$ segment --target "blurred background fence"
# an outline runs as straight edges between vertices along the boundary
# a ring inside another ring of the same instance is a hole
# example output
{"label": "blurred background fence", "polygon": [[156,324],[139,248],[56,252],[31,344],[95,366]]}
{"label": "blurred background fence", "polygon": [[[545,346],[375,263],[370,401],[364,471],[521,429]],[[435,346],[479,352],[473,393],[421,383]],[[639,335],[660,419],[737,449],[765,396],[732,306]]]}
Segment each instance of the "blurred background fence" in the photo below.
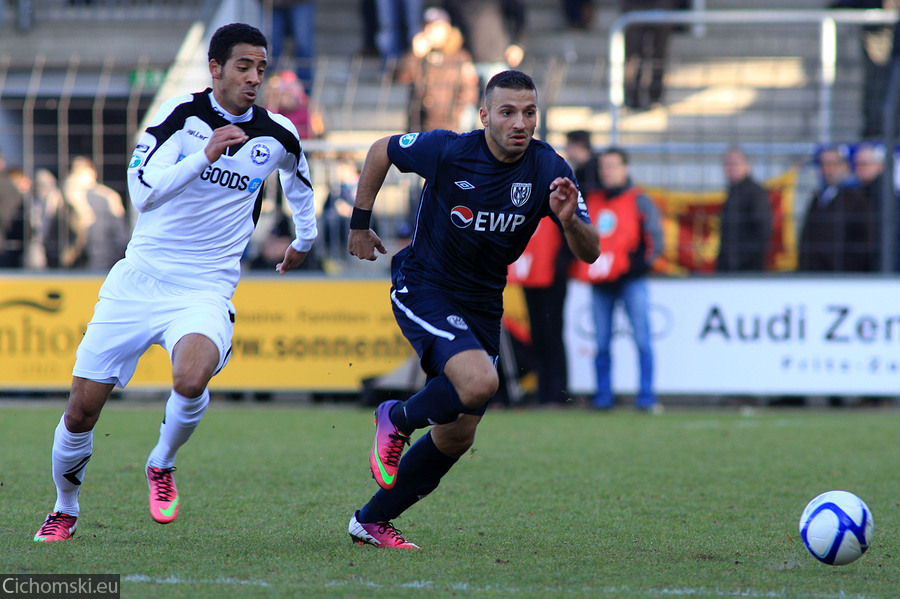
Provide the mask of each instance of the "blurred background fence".
{"label": "blurred background fence", "polygon": [[[558,0],[525,0],[527,20],[523,69],[532,74],[539,86],[543,113],[540,135],[561,149],[568,129],[588,129],[597,148],[616,142],[633,153],[632,175],[639,184],[683,190],[713,190],[725,187],[720,155],[728,146],[740,144],[753,159],[756,178],[767,179],[797,168],[793,219],[802,214],[805,200],[819,181],[811,160],[818,145],[828,142],[858,143],[862,126],[863,80],[861,37],[863,26],[894,23],[897,14],[889,11],[826,11],[827,1],[802,0],[783,12],[781,1],[695,0],[693,11],[618,14],[618,2],[596,0],[594,20],[588,29],[566,29]],[[173,95],[166,83],[190,62],[201,64],[178,92],[205,87],[205,40],[216,23],[242,19],[272,27],[268,3],[215,0],[48,0],[41,2],[6,2],[0,33],[0,145],[8,165],[20,166],[30,178],[43,167],[63,180],[75,155],[89,156],[97,167],[100,180],[125,196],[124,172],[132,144],[159,95]],[[392,62],[363,54],[360,3],[355,0],[316,2],[316,54],[310,95],[312,108],[323,115],[325,134],[304,144],[312,162],[320,209],[331,191],[341,186],[339,163],[349,160],[360,164],[366,148],[377,136],[406,130],[408,87],[392,80]],[[685,25],[671,40],[665,83],[665,102],[636,112],[621,106],[622,32],[629,25],[666,22]],[[410,196],[415,197],[416,179],[397,175],[387,194],[393,199],[379,206],[388,222],[406,220]],[[342,248],[330,247],[326,254],[336,265],[345,263]]]}
{"label": "blurred background fence", "polygon": [[[821,182],[814,155],[824,143],[856,144],[865,138],[865,34],[877,28],[892,30],[898,12],[881,10],[831,10],[828,0],[795,0],[788,11],[781,0],[692,0],[685,10],[620,14],[618,0],[593,0],[594,18],[586,28],[566,27],[560,0],[521,0],[526,10],[525,57],[520,68],[534,76],[540,92],[541,121],[538,135],[562,151],[567,130],[588,129],[597,150],[616,143],[632,153],[631,173],[636,183],[667,193],[705,194],[726,188],[721,156],[727,148],[739,144],[752,160],[754,177],[780,187],[786,201],[783,226],[795,232],[785,242],[796,245],[796,232],[807,202]],[[124,173],[136,138],[162,99],[209,86],[205,47],[214,28],[231,21],[248,21],[271,34],[272,2],[249,0],[0,0],[0,146],[8,166],[20,168],[32,182],[43,169],[63,181],[76,155],[91,158],[100,181],[119,193],[129,211]],[[385,273],[389,261],[362,264],[349,260],[344,247],[346,224],[336,207],[341,197],[351,199],[356,176],[370,144],[381,136],[406,130],[409,88],[393,80],[395,62],[365,53],[360,0],[331,0],[315,2],[316,50],[311,66],[314,74],[308,90],[312,110],[322,115],[324,131],[303,144],[309,160],[321,220],[316,264],[327,274]],[[661,22],[677,26],[668,50],[664,100],[638,109],[625,106],[622,92],[623,34],[630,26]],[[417,177],[392,170],[377,207],[378,230],[393,248],[403,242],[420,183]],[[269,185],[267,210],[253,242],[257,244],[277,215],[277,185]],[[676,241],[690,246],[685,253],[708,256],[716,248],[689,235]],[[696,230],[706,230],[708,215],[701,210],[683,217],[696,219]],[[896,238],[896,215],[888,212],[880,224]],[[796,263],[787,258],[777,270],[791,270]],[[691,266],[667,272],[690,275]]]}

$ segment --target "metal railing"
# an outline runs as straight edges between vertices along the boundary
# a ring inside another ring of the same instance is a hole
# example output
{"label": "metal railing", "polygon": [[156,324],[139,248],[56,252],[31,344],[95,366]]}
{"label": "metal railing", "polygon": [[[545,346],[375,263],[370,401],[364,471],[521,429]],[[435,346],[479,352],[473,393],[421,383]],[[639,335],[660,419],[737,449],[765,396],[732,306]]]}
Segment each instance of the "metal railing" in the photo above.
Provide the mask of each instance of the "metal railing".
{"label": "metal railing", "polygon": [[624,103],[625,71],[625,28],[636,25],[712,25],[735,26],[778,24],[817,24],[820,29],[819,56],[820,60],[818,138],[819,143],[830,143],[833,112],[832,100],[835,81],[837,54],[837,24],[848,25],[884,25],[896,23],[898,16],[897,11],[877,10],[824,10],[820,11],[790,10],[728,10],[724,11],[638,11],[622,14],[611,25],[609,43],[610,71],[609,100],[611,123],[610,137],[613,144],[618,142],[619,113]]}

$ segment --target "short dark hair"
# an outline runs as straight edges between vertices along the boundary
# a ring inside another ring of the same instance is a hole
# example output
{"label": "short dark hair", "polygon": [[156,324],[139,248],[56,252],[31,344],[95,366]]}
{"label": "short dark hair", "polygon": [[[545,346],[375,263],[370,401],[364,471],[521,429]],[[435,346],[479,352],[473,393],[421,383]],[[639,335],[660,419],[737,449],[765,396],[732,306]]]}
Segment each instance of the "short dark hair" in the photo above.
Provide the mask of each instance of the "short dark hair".
{"label": "short dark hair", "polygon": [[591,134],[588,130],[575,130],[567,132],[566,137],[567,144],[579,145],[588,149],[592,149]]}
{"label": "short dark hair", "polygon": [[624,166],[629,164],[629,156],[627,152],[622,148],[613,146],[609,148],[602,152],[602,154],[614,154],[619,156]]}
{"label": "short dark hair", "polygon": [[232,23],[221,27],[214,32],[209,44],[208,57],[210,61],[214,60],[220,65],[224,66],[230,56],[235,45],[245,43],[257,47],[268,48],[268,43],[264,34],[257,28],[244,23]]}
{"label": "short dark hair", "polygon": [[490,98],[494,89],[498,88],[518,90],[530,90],[536,92],[536,87],[532,78],[528,75],[520,71],[514,70],[505,70],[493,76],[486,85],[484,96],[485,106],[488,106]]}

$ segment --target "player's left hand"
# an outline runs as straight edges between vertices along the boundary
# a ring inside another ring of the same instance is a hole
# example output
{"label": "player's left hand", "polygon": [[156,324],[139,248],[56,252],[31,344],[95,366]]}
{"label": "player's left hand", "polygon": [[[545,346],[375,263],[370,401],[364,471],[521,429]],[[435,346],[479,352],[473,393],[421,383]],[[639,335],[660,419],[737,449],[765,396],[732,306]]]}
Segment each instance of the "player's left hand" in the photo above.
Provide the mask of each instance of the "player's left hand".
{"label": "player's left hand", "polygon": [[558,177],[550,184],[550,189],[551,193],[549,199],[551,209],[562,223],[569,221],[574,216],[577,205],[579,193],[575,183],[567,177]]}
{"label": "player's left hand", "polygon": [[304,262],[308,252],[301,252],[293,248],[290,244],[285,251],[284,260],[278,264],[277,264],[275,269],[279,274],[283,275],[292,270],[300,266]]}

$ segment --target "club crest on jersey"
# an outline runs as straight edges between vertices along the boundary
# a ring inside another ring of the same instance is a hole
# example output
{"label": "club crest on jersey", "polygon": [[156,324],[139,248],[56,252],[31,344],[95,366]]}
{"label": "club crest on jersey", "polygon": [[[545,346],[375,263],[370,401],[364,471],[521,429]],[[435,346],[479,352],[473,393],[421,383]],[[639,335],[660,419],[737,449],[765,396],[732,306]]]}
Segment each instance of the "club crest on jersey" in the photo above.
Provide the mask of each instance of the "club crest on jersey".
{"label": "club crest on jersey", "polygon": [[461,330],[467,330],[468,326],[464,319],[458,315],[449,315],[446,319],[449,324],[454,327]]}
{"label": "club crest on jersey", "polygon": [[471,209],[465,206],[459,205],[451,209],[450,216],[451,221],[457,228],[467,228],[474,221],[474,215]]}
{"label": "club crest on jersey", "polygon": [[251,151],[251,159],[255,165],[262,165],[267,162],[271,155],[269,148],[263,144],[255,144]]}
{"label": "club crest on jersey", "polygon": [[420,133],[408,133],[401,136],[399,140],[399,144],[401,148],[407,148],[411,146],[416,140],[419,134]]}
{"label": "club crest on jersey", "polygon": [[511,187],[511,200],[514,206],[520,207],[526,203],[530,197],[532,185],[531,183],[513,183]]}
{"label": "club crest on jersey", "polygon": [[141,164],[142,160],[141,156],[133,155],[129,164],[129,169],[133,169],[137,167]]}

